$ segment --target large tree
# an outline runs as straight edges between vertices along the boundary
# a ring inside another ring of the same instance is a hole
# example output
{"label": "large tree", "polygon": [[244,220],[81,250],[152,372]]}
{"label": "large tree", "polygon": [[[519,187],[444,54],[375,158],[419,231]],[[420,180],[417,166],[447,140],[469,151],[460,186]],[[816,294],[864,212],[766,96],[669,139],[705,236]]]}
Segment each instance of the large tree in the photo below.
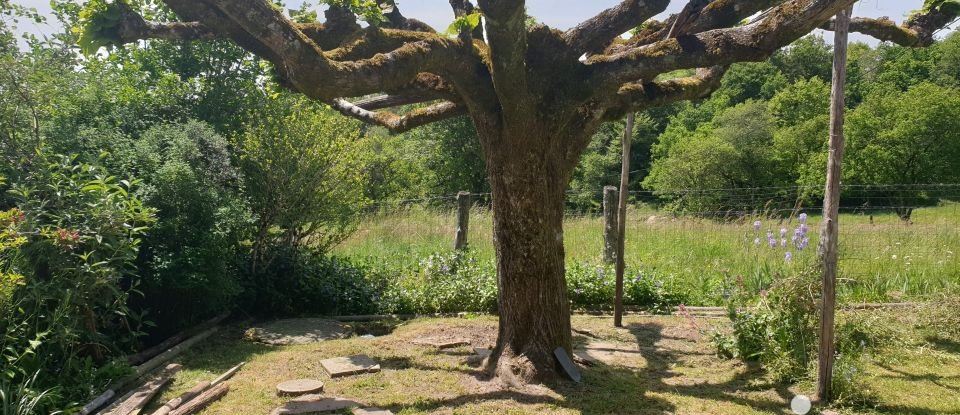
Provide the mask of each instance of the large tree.
{"label": "large tree", "polygon": [[[524,0],[478,0],[478,9],[467,0],[450,0],[459,33],[452,36],[438,33],[422,22],[404,17],[392,0],[364,1],[330,0],[324,23],[305,21],[301,13],[293,20],[267,0],[163,0],[181,19],[177,22],[149,22],[121,1],[92,0],[83,42],[87,47],[149,39],[190,40],[228,38],[272,64],[283,85],[336,108],[346,115],[399,132],[451,117],[470,116],[480,139],[492,193],[499,294],[499,329],[497,345],[488,365],[502,381],[543,381],[558,375],[554,351],[558,346],[571,351],[570,313],[564,274],[563,215],[565,192],[580,156],[601,124],[635,111],[706,96],[719,85],[727,64],[762,60],[820,26],[829,29],[831,18],[856,0],[691,0],[681,12],[660,21],[650,19],[666,9],[671,0],[626,0],[566,31],[529,23]],[[934,32],[951,21],[956,13],[952,1],[926,0],[925,9],[898,25],[883,20],[855,19],[852,29],[905,45],[920,46],[932,44]],[[676,79],[665,75],[680,70],[696,70]],[[388,108],[410,108],[409,104],[420,104],[403,115]],[[359,15],[369,22],[366,28],[356,22]],[[620,35],[638,27],[628,40]]]}

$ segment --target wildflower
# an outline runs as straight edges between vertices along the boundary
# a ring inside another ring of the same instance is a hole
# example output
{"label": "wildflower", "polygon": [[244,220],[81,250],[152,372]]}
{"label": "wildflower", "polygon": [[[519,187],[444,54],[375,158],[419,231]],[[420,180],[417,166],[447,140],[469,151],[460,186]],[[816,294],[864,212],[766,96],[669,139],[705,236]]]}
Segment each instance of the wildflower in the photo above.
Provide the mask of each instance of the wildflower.
{"label": "wildflower", "polygon": [[762,224],[761,221],[758,220],[754,222],[753,225],[755,232],[759,232],[761,228]]}
{"label": "wildflower", "polygon": [[777,240],[771,237],[768,240],[768,242],[771,248],[776,248],[777,246]]}
{"label": "wildflower", "polygon": [[780,236],[781,238],[785,238],[787,231],[787,229],[785,228],[781,228],[780,231]]}
{"label": "wildflower", "polygon": [[801,235],[806,235],[809,229],[807,225],[805,224],[801,224],[799,228],[801,232]]}
{"label": "wildflower", "polygon": [[760,243],[760,239],[759,238],[755,238],[754,240],[754,244],[757,245],[761,244]]}
{"label": "wildflower", "polygon": [[808,217],[806,213],[801,213],[798,218],[800,224],[806,224],[807,220],[807,216]]}
{"label": "wildflower", "polygon": [[782,240],[781,238],[781,247],[786,247],[787,245],[787,241],[784,237]]}
{"label": "wildflower", "polygon": [[787,251],[785,254],[785,261],[789,262],[791,261],[793,256],[791,252]]}

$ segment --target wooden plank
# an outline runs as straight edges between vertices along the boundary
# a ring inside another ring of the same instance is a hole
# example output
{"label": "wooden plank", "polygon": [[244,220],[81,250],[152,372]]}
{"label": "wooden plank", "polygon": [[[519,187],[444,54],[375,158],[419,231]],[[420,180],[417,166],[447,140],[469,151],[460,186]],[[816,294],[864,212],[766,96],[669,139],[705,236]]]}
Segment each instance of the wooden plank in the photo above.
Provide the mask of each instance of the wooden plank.
{"label": "wooden plank", "polygon": [[211,386],[211,383],[207,381],[202,381],[186,392],[170,400],[151,414],[152,415],[166,415],[184,403],[189,401],[202,393]]}
{"label": "wooden plank", "polygon": [[127,358],[128,363],[132,365],[137,365],[161,353],[188,338],[204,331],[218,324],[227,318],[231,312],[226,312],[199,324],[189,329],[182,331],[158,344],[144,350]]}
{"label": "wooden plank", "polygon": [[242,362],[237,365],[233,367],[211,382],[211,386],[215,386],[231,378],[244,366],[246,362]]}
{"label": "wooden plank", "polygon": [[146,405],[160,390],[163,387],[173,380],[174,375],[181,370],[182,366],[178,364],[170,364],[159,373],[147,380],[144,384],[137,388],[132,390],[119,399],[111,406],[106,409],[103,413],[105,415],[138,415]]}
{"label": "wooden plank", "polygon": [[183,351],[189,348],[200,341],[208,337],[219,329],[219,327],[212,327],[170,348],[140,365],[141,366],[136,367],[136,372],[138,376],[142,376],[144,373],[148,372],[171,359]]}
{"label": "wooden plank", "polygon": [[166,415],[192,399],[198,396],[207,390],[229,379],[239,371],[244,366],[246,362],[243,362],[231,368],[217,378],[210,382],[205,381],[198,383],[195,387],[176,398],[169,401],[150,415]]}
{"label": "wooden plank", "polygon": [[229,391],[229,384],[225,383],[222,383],[207,390],[198,396],[183,404],[179,407],[168,414],[173,415],[188,415],[196,413],[204,409],[215,401],[226,395]]}
{"label": "wooden plank", "polygon": [[563,347],[559,347],[554,350],[554,354],[557,359],[568,376],[575,382],[580,383],[582,379],[582,376],[578,368],[567,353]]}

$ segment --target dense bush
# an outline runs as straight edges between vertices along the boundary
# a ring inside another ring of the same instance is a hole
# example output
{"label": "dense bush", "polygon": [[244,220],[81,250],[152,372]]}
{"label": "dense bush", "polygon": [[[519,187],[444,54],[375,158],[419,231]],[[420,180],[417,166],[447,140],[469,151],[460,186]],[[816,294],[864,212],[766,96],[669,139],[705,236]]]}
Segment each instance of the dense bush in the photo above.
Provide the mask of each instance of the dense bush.
{"label": "dense bush", "polygon": [[154,219],[152,210],[131,194],[136,182],[116,179],[100,167],[76,162],[72,157],[50,156],[43,167],[29,173],[11,192],[18,200],[19,209],[6,219],[7,225],[14,224],[18,238],[4,243],[15,252],[3,256],[12,262],[6,272],[15,276],[4,281],[9,297],[5,300],[0,330],[4,332],[0,372],[8,384],[24,384],[35,373],[37,385],[64,385],[63,395],[69,398],[83,398],[102,386],[116,375],[116,369],[107,364],[111,358],[131,350],[142,331],[143,317],[129,308],[129,298],[140,286],[134,263],[140,247],[140,239]]}
{"label": "dense bush", "polygon": [[[566,277],[571,304],[574,309],[589,310],[608,310],[613,308],[615,294],[615,266],[607,264],[594,264],[577,262],[568,267]],[[687,299],[681,288],[669,278],[640,270],[625,270],[624,283],[624,304],[660,313],[670,313],[674,306],[684,303]]]}
{"label": "dense bush", "polygon": [[114,155],[109,162],[118,169],[143,180],[135,193],[157,212],[157,222],[146,236],[137,263],[143,279],[143,296],[137,299],[137,307],[148,311],[150,320],[157,324],[156,337],[162,337],[232,307],[240,289],[237,273],[239,242],[246,238],[252,225],[252,218],[246,201],[241,194],[242,183],[239,172],[231,165],[231,155],[227,141],[202,122],[191,121],[181,125],[159,125],[147,130],[138,140],[118,139],[111,145]]}

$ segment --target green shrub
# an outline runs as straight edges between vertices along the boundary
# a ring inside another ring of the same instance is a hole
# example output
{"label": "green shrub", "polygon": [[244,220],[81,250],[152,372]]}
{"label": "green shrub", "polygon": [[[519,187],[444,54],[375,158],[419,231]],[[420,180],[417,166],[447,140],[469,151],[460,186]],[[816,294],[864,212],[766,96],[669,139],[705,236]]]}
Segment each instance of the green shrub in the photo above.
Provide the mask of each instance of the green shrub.
{"label": "green shrub", "polygon": [[111,163],[144,181],[135,193],[157,212],[157,222],[146,237],[137,262],[143,281],[143,296],[137,299],[135,306],[147,310],[149,318],[159,326],[152,333],[154,337],[163,337],[232,307],[239,293],[237,262],[239,242],[247,236],[252,226],[252,217],[248,206],[240,191],[240,173],[231,164],[231,155],[227,141],[204,123],[192,121],[184,124],[156,126],[148,130],[138,140],[124,140],[117,145]]}
{"label": "green shrub", "polygon": [[732,323],[732,334],[714,333],[712,338],[719,355],[760,362],[778,382],[792,383],[806,377],[816,354],[818,322],[817,317],[817,299],[813,293],[818,293],[816,274],[800,264],[795,276],[775,280],[769,290],[763,290],[758,294],[745,289],[741,278],[737,280],[728,304],[728,314]]}
{"label": "green shrub", "polygon": [[416,269],[406,270],[407,274],[401,274],[399,280],[389,284],[386,296],[395,309],[388,311],[399,313],[438,313],[461,312],[495,312],[497,304],[497,285],[495,268],[492,263],[479,261],[470,252],[456,251],[445,254],[433,254],[420,261]]}
{"label": "green shrub", "polygon": [[139,284],[134,264],[140,245],[140,238],[153,220],[153,213],[131,194],[135,181],[119,181],[100,167],[76,162],[73,157],[49,156],[45,165],[29,173],[22,182],[15,184],[11,193],[17,198],[22,215],[16,222],[16,233],[23,238],[13,255],[12,272],[22,277],[12,290],[0,321],[0,328],[3,332],[0,372],[8,384],[23,384],[30,373],[38,373],[37,386],[64,385],[63,395],[67,399],[84,398],[114,377],[117,369],[108,360],[130,350],[141,333],[142,316],[131,311],[127,304],[131,293],[135,293]]}
{"label": "green shrub", "polygon": [[[615,266],[607,264],[595,264],[584,262],[576,262],[568,268],[566,274],[569,298],[574,309],[597,310],[612,309],[615,296]],[[687,297],[672,280],[650,272],[625,270],[624,283],[624,305],[633,306],[660,313],[670,313],[673,307],[684,303]]]}

